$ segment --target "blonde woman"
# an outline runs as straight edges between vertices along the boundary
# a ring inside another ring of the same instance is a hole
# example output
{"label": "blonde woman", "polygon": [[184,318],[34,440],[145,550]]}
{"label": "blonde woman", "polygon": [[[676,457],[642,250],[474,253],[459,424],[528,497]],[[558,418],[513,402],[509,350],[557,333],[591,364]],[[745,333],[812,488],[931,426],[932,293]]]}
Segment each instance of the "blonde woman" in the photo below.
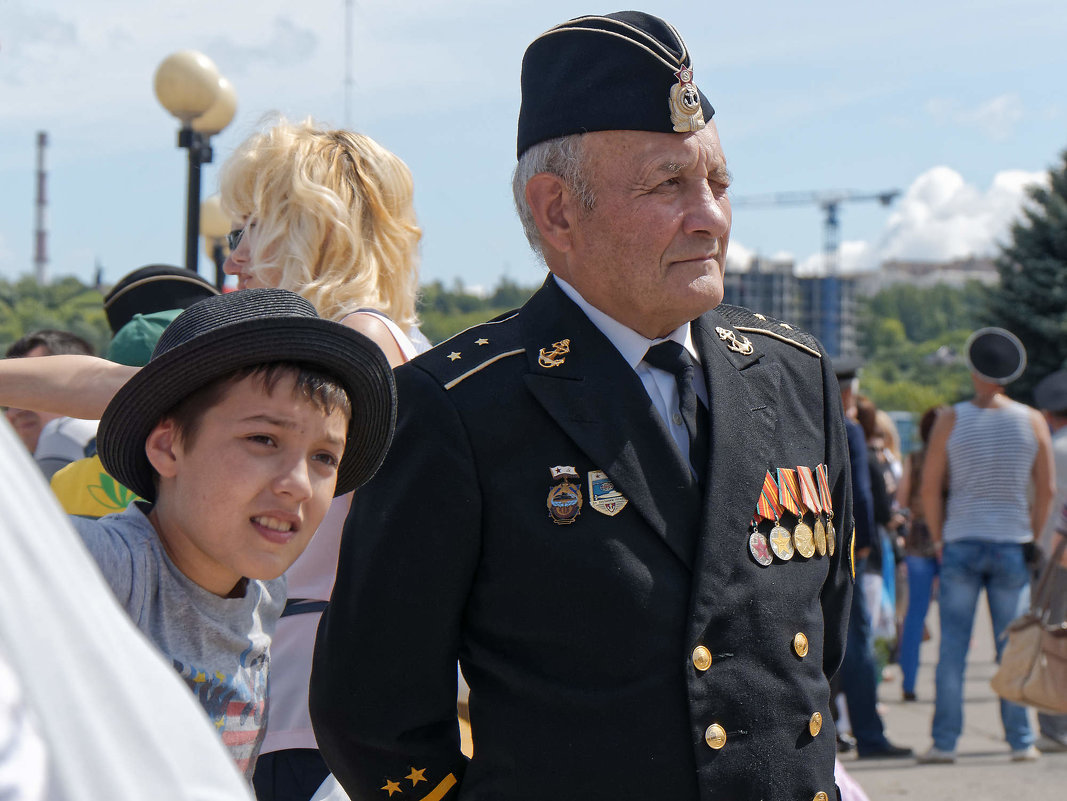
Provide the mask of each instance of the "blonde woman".
{"label": "blonde woman", "polygon": [[289,289],[307,298],[324,318],[342,321],[375,340],[394,366],[407,360],[414,352],[404,353],[404,338],[422,339],[416,326],[415,301],[418,282],[417,249],[421,234],[414,215],[412,176],[403,161],[368,137],[351,131],[323,129],[308,121],[294,125],[283,120],[246,140],[223,165],[220,184],[223,206],[243,226],[231,236],[231,253],[223,269],[236,277],[238,288],[268,286]]}
{"label": "blonde woman", "polygon": [[[403,161],[368,137],[347,131],[325,129],[310,121],[292,123],[282,119],[246,139],[222,166],[220,185],[223,206],[240,225],[230,236],[231,253],[223,269],[237,278],[238,289],[264,286],[286,288],[307,298],[324,318],[336,320],[368,336],[382,349],[392,367],[401,364],[429,345],[416,327],[415,300],[418,281],[418,244],[422,234],[414,217],[412,176]],[[268,729],[254,780],[259,801],[307,801],[328,773],[317,750],[306,705],[312,652],[319,614],[329,598],[335,573],[341,532],[352,496],[337,498],[307,549],[287,573],[290,601],[273,639]],[[0,360],[0,405],[21,406],[97,420],[114,394],[137,370],[92,357],[63,356],[44,359]]]}

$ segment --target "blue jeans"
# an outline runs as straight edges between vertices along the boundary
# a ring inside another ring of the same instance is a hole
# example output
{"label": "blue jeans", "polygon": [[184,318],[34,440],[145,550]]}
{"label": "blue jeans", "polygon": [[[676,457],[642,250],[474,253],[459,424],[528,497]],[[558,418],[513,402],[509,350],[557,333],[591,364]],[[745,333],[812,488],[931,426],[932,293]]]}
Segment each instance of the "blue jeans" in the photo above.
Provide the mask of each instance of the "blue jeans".
{"label": "blue jeans", "polygon": [[[943,551],[939,595],[940,627],[940,649],[936,675],[936,697],[932,733],[934,744],[939,750],[953,752],[963,726],[963,679],[979,594],[985,588],[994,631],[998,663],[1004,646],[1001,636],[1010,622],[1028,609],[1030,601],[1030,576],[1021,545],[965,540],[946,544]],[[1034,736],[1025,707],[1000,700],[1000,710],[1007,740],[1012,750],[1022,750],[1033,744]]]}
{"label": "blue jeans", "polygon": [[938,564],[935,558],[908,555],[905,559],[908,585],[908,598],[907,609],[902,627],[899,654],[899,663],[903,674],[902,691],[914,693],[919,662],[919,655],[925,620],[930,604],[933,581],[938,572]]}
{"label": "blue jeans", "polygon": [[[865,602],[864,595],[859,586],[854,586],[853,591],[844,658],[840,673],[842,690],[845,696],[852,733],[856,740],[859,753],[881,749],[889,745],[885,735],[883,723],[876,709],[877,697],[878,670],[874,655],[870,615]],[[866,568],[866,559],[856,558],[856,577],[861,576]]]}

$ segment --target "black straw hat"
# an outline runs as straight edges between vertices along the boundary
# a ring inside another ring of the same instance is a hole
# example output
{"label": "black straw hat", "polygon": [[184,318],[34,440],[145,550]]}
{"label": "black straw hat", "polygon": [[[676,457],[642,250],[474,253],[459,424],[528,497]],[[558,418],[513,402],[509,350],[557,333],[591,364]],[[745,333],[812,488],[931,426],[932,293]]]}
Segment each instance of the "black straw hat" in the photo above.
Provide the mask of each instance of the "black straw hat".
{"label": "black straw hat", "polygon": [[148,434],[168,412],[194,391],[238,369],[275,362],[293,362],[319,370],[338,381],[347,392],[353,410],[339,467],[335,496],[351,491],[369,479],[379,467],[391,441],[396,415],[396,397],[392,371],[381,350],[370,339],[342,325],[320,318],[309,301],[287,290],[260,288],[213,296],[192,305],[172,322],[162,335],[148,364],[123,386],[109,404],[101,420],[97,439],[100,458],[106,471],[146,500],[155,501],[154,473],[144,450]]}
{"label": "black straw hat", "polygon": [[968,366],[973,373],[983,380],[1000,385],[1006,385],[1017,379],[1024,372],[1027,362],[1026,351],[1021,341],[1011,332],[999,327],[986,327],[973,332],[965,344],[965,355]]}
{"label": "black straw hat", "polygon": [[692,62],[684,40],[672,25],[653,15],[633,10],[579,17],[551,28],[532,42],[524,53],[521,82],[522,92],[517,141],[518,156],[537,143],[570,134],[610,130],[632,130],[662,132],[691,132],[701,130],[715,111],[695,82]]}
{"label": "black straw hat", "polygon": [[184,309],[202,299],[219,294],[219,290],[198,274],[188,269],[160,264],[154,264],[139,268],[126,275],[115,284],[105,297],[103,305],[112,333],[116,333],[137,314],[148,314],[175,309]]}

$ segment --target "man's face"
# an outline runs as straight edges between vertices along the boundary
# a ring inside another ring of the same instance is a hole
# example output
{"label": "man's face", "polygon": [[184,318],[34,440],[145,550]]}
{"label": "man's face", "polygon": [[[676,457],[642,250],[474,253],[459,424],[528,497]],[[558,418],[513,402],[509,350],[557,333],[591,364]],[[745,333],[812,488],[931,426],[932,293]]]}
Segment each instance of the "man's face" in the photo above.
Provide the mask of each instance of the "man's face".
{"label": "man's face", "polygon": [[730,178],[715,126],[711,124],[693,135],[634,131],[593,132],[583,136],[589,182],[597,201],[592,211],[580,211],[561,274],[595,307],[649,338],[660,337],[718,305],[723,299],[723,274],[731,224],[731,211],[726,192]]}
{"label": "man's face", "polygon": [[[173,461],[155,465],[160,474],[158,500],[150,516],[170,557],[188,578],[218,595],[227,595],[242,578],[272,579],[281,575],[303,551],[332,501],[347,430],[347,416],[339,409],[326,416],[314,403],[295,392],[292,376],[281,377],[269,394],[260,377],[253,375],[234,384],[219,403],[204,412],[191,442],[177,440],[172,443]],[[171,424],[164,420],[152,434]]]}
{"label": "man's face", "polygon": [[[27,449],[31,454],[35,453],[39,438],[44,425],[62,415],[9,407],[5,411],[5,416]],[[52,355],[50,351],[45,345],[38,345],[25,353],[21,358],[27,358]]]}

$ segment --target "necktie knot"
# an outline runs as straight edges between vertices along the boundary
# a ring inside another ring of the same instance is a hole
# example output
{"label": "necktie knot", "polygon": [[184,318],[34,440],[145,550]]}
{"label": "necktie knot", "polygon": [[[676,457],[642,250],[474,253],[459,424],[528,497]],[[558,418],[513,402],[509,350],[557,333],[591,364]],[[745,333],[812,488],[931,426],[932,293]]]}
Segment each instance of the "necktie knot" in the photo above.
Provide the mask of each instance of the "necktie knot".
{"label": "necktie knot", "polygon": [[690,462],[698,479],[702,482],[708,458],[708,417],[703,405],[698,402],[694,386],[695,366],[690,353],[680,344],[672,340],[667,340],[648,349],[644,358],[645,363],[674,375],[679,395],[679,410],[689,436],[690,446],[689,450]]}
{"label": "necktie knot", "polygon": [[692,358],[683,346],[673,340],[667,340],[648,349],[644,358],[646,362],[652,366],[670,373],[679,379],[687,378],[691,379],[694,370]]}

